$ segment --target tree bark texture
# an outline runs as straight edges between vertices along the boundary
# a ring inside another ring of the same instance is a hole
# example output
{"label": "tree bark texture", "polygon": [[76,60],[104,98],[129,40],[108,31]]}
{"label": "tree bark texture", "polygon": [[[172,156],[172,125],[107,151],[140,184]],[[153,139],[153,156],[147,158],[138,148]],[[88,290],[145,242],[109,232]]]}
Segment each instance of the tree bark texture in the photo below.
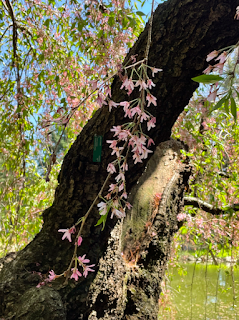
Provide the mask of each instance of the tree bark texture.
{"label": "tree bark texture", "polygon": [[[115,219],[108,219],[105,229],[101,232],[101,226],[94,227],[100,215],[95,207],[86,223],[82,236],[84,240],[78,252],[79,255],[85,254],[96,266],[96,271],[86,278],[82,278],[77,282],[70,280],[68,284],[64,284],[64,279],[56,279],[51,285],[36,289],[39,279],[38,272],[46,274],[52,269],[57,273],[61,273],[67,268],[73,252],[72,245],[67,241],[62,241],[58,229],[71,227],[79,218],[84,215],[99,191],[107,175],[107,164],[114,159],[106,141],[112,139],[110,128],[114,125],[121,125],[125,120],[123,111],[118,108],[109,113],[107,106],[97,111],[77,138],[65,158],[58,178],[59,184],[56,190],[54,204],[43,213],[44,223],[42,230],[26,248],[14,256],[9,256],[3,259],[0,277],[0,316],[6,319],[133,319],[157,319],[157,301],[160,290],[160,283],[166,266],[171,239],[178,227],[176,217],[182,205],[183,189],[190,171],[185,164],[179,164],[178,150],[171,140],[166,147],[160,143],[169,140],[173,124],[189,100],[198,85],[190,79],[199,75],[206,66],[205,57],[211,51],[234,44],[238,41],[239,22],[234,19],[236,8],[239,4],[239,0],[170,0],[159,5],[154,15],[151,46],[148,65],[164,69],[154,77],[155,85],[152,94],[157,97],[157,105],[149,110],[157,119],[156,127],[149,132],[155,143],[155,148],[160,145],[165,152],[158,157],[174,154],[172,161],[173,165],[168,167],[172,175],[159,177],[162,181],[157,192],[152,191],[151,197],[147,198],[146,204],[150,204],[137,219],[137,201],[134,205],[135,214],[123,226]],[[126,178],[129,192],[145,170],[146,162],[135,165],[131,159]],[[125,59],[137,53],[137,60],[144,58],[147,36],[148,24]],[[102,163],[92,163],[94,135],[103,135]],[[116,76],[112,85],[112,98],[116,103],[128,99],[127,93],[120,89],[121,82]],[[142,224],[134,226],[134,222],[141,219]],[[127,241],[122,243],[121,231]]]}

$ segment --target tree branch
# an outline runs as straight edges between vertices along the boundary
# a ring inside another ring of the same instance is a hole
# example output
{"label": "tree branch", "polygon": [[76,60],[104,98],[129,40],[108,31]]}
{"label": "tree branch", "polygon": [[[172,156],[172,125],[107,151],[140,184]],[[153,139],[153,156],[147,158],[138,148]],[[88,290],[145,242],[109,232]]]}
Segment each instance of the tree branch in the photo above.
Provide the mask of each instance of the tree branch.
{"label": "tree branch", "polygon": [[239,211],[239,203],[236,203],[231,205],[224,208],[218,208],[198,198],[194,197],[184,197],[184,205],[188,205],[198,208],[207,212],[213,215],[218,215],[227,213],[227,211],[231,210],[235,211]]}

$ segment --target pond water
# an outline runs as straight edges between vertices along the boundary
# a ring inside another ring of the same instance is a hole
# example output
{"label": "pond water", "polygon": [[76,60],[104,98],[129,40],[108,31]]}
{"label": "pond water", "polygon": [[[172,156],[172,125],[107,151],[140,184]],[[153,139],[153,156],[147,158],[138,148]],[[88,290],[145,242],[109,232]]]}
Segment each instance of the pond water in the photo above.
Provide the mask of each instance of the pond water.
{"label": "pond water", "polygon": [[166,302],[164,306],[160,307],[158,319],[162,319],[179,320],[183,319],[190,320],[199,320],[203,319],[208,320],[239,320],[239,270],[238,266],[234,266],[232,274],[231,267],[224,265],[219,266],[193,263],[189,263],[181,265],[183,272],[187,274],[182,276],[182,272],[177,272],[181,269],[175,268],[171,269],[169,273],[171,275],[166,282],[166,288],[169,293],[169,298],[167,298],[167,293],[164,299]]}

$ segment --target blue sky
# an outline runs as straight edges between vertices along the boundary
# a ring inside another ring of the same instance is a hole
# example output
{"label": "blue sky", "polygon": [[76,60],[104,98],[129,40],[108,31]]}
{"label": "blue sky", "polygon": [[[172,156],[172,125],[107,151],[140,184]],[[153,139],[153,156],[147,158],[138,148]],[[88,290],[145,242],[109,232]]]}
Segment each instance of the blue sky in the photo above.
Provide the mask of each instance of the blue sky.
{"label": "blue sky", "polygon": [[[142,8],[141,3],[137,2],[136,1],[138,8],[138,10],[144,12],[149,18],[150,11],[151,13],[151,9],[152,1],[150,0],[146,0]],[[159,0],[154,2],[154,9],[156,9],[159,3],[166,1],[164,0]],[[148,20],[147,18],[146,20]]]}

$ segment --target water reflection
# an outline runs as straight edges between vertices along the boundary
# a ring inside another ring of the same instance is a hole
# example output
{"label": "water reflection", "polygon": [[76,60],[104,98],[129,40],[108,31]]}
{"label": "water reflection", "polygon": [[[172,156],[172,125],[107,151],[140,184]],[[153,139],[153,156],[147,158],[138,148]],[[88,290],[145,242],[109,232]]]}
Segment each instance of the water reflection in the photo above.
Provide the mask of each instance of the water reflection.
{"label": "water reflection", "polygon": [[219,280],[219,285],[222,286],[226,287],[224,286],[226,286],[225,275],[225,270],[223,269],[219,269],[218,273],[219,272],[218,278]]}
{"label": "water reflection", "polygon": [[168,288],[171,293],[172,304],[170,307],[170,316],[165,310],[159,314],[159,319],[192,320],[208,319],[209,320],[239,320],[239,309],[237,299],[237,295],[239,298],[239,270],[234,267],[234,286],[232,282],[231,269],[221,265],[221,267],[213,265],[197,264],[188,264],[181,266],[187,270],[187,275],[185,276],[178,274],[178,267],[171,270],[173,276],[168,284]]}
{"label": "water reflection", "polygon": [[214,303],[214,304],[218,302],[218,300],[216,296],[207,295],[207,299],[206,302],[207,304]]}

